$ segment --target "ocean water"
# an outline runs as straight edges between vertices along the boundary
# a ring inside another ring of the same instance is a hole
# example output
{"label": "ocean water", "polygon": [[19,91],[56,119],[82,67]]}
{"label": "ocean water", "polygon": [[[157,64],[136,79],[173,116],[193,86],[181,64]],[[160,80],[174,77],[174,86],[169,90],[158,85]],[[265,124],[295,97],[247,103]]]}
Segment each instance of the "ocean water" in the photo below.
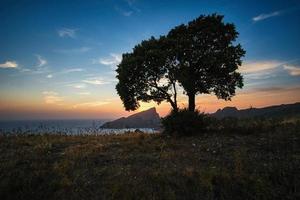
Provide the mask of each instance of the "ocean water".
{"label": "ocean water", "polygon": [[[102,124],[109,120],[90,119],[92,120],[18,120],[4,121],[0,121],[0,134],[64,134],[71,135],[94,134],[101,135],[108,134],[121,134],[130,131],[135,131],[135,128],[127,129],[106,129],[100,128]],[[158,131],[148,128],[139,128],[140,131],[147,133],[154,133]]]}

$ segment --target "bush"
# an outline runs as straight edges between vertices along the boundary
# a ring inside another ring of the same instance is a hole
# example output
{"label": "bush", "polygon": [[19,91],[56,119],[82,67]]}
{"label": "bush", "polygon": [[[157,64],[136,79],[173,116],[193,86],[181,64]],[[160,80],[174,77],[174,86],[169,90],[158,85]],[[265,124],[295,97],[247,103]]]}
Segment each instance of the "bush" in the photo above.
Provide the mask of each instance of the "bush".
{"label": "bush", "polygon": [[162,118],[162,124],[164,129],[163,132],[164,134],[173,135],[183,136],[184,135],[193,135],[201,133],[203,133],[206,129],[208,125],[208,116],[205,114],[197,110],[193,112],[186,109],[181,109],[183,110],[178,110],[177,112],[173,111],[168,115],[164,118]]}

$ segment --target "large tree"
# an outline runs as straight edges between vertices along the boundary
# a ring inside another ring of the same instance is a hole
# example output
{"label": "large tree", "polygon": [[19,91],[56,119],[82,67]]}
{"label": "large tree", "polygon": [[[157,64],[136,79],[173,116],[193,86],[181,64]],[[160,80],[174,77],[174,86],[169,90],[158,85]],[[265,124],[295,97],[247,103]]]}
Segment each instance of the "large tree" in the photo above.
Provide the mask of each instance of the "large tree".
{"label": "large tree", "polygon": [[223,16],[214,14],[215,15],[203,16],[203,15],[185,25],[183,24],[172,29],[167,36],[169,40],[171,40],[175,47],[176,59],[178,63],[176,77],[181,85],[182,85],[189,99],[189,110],[192,111],[195,109],[195,95],[203,93],[213,93],[219,98],[229,100],[234,96],[236,87],[243,87],[243,80],[241,74],[236,71],[241,64],[241,58],[245,53],[240,44],[234,44],[238,34],[233,23],[223,23]]}
{"label": "large tree", "polygon": [[163,36],[158,39],[152,38],[135,46],[132,53],[123,54],[122,62],[118,66],[117,70],[119,82],[116,88],[122,100],[126,110],[136,110],[139,106],[139,101],[148,101],[152,100],[159,103],[165,100],[169,102],[174,110],[177,111],[177,93],[176,86],[182,86],[189,99],[189,110],[194,112],[195,106],[195,95],[203,93],[207,94],[213,93],[219,98],[229,100],[235,95],[235,88],[243,86],[243,80],[241,74],[236,71],[241,64],[241,58],[245,53],[240,44],[234,44],[238,34],[233,24],[223,22],[223,16],[214,14],[213,15],[201,16],[185,25],[183,24],[174,28],[165,36]]}
{"label": "large tree", "polygon": [[148,102],[152,100],[159,104],[163,101],[169,102],[175,111],[178,109],[177,104],[177,99],[176,80],[173,72],[172,71],[173,60],[169,60],[170,51],[162,51],[162,49],[167,49],[170,45],[164,36],[157,39],[152,37],[148,40],[146,40],[135,46],[132,53],[125,53],[122,57],[122,62],[118,65],[117,72],[117,77],[119,81],[116,87],[117,91],[120,96],[126,110],[135,110],[140,106],[139,101]]}

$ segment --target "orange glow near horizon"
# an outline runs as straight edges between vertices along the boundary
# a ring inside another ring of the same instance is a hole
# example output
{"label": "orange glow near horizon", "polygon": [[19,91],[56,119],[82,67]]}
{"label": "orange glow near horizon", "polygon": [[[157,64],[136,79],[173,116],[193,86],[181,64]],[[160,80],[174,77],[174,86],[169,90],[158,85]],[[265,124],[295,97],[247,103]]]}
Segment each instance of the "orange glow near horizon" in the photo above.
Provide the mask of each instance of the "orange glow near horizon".
{"label": "orange glow near horizon", "polygon": [[[147,103],[141,102],[140,108],[135,111],[127,112],[123,107],[121,100],[117,99],[105,102],[101,102],[99,101],[87,103],[73,102],[64,102],[60,101],[56,102],[38,101],[16,101],[18,100],[10,101],[0,101],[1,119],[77,119],[113,119],[125,116],[125,117],[134,113],[146,110],[152,107],[156,107],[158,113],[162,117],[169,113],[171,109],[170,105],[166,102],[164,102],[159,105],[153,102]],[[204,112],[209,113],[215,112],[218,109],[228,106],[233,106],[239,109],[245,109],[251,107],[264,107],[273,105],[293,103],[300,101],[300,90],[299,86],[294,88],[285,89],[278,90],[278,89],[262,91],[241,91],[230,101],[219,100],[214,95],[198,95],[196,98],[197,109]],[[187,98],[184,96],[179,96],[178,106],[182,108],[187,106]]]}

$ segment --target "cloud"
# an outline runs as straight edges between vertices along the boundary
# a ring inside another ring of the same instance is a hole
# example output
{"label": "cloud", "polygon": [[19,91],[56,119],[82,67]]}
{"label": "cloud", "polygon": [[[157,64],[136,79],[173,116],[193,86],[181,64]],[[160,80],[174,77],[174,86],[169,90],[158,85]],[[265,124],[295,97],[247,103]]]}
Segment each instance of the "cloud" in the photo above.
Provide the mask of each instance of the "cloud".
{"label": "cloud", "polygon": [[276,12],[268,13],[264,13],[259,15],[252,18],[253,21],[256,22],[267,19],[273,17],[278,16],[283,12],[281,11],[274,11]]}
{"label": "cloud", "polygon": [[141,12],[141,10],[135,6],[135,4],[136,0],[125,0],[130,8],[135,11],[137,12]]}
{"label": "cloud", "polygon": [[299,59],[293,59],[295,60],[283,61],[272,60],[262,61],[255,61],[243,63],[241,67],[237,70],[240,72],[249,80],[255,80],[268,79],[276,77],[284,70],[288,71],[288,73],[292,76],[299,76],[300,74],[300,67],[287,64],[293,62],[294,62]]}
{"label": "cloud", "polygon": [[43,91],[43,93],[42,91],[43,95],[57,95],[59,93],[52,91]]}
{"label": "cloud", "polygon": [[64,101],[64,98],[58,95],[59,94],[53,91],[45,91],[43,92],[44,98],[44,100],[46,104],[55,104],[60,103]]}
{"label": "cloud", "polygon": [[283,68],[288,71],[288,73],[292,76],[300,76],[300,67],[298,66],[288,65],[284,65]]}
{"label": "cloud", "polygon": [[262,88],[254,88],[253,91],[262,92],[275,92],[282,91],[286,90],[286,88],[280,87],[264,87]]}
{"label": "cloud", "polygon": [[88,102],[76,104],[72,107],[75,108],[83,108],[96,107],[105,105],[111,103],[107,101],[96,101],[94,102]]}
{"label": "cloud", "polygon": [[43,68],[30,69],[26,68],[22,68],[21,67],[20,72],[32,75],[41,74],[48,73],[51,71],[46,67],[41,67]]}
{"label": "cloud", "polygon": [[43,56],[37,55],[36,56],[38,60],[37,68],[38,67],[42,67],[46,65],[47,64],[47,60],[43,58],[41,57]]}
{"label": "cloud", "polygon": [[125,4],[123,3],[122,7],[121,5],[117,5],[115,6],[115,10],[120,14],[126,17],[132,16],[131,15],[135,12],[141,12],[141,10],[135,6],[135,2],[137,1],[134,0],[124,0]]}
{"label": "cloud", "polygon": [[0,64],[0,68],[17,68],[18,66],[18,64],[14,61],[7,61],[4,63]]}
{"label": "cloud", "polygon": [[63,28],[57,31],[57,32],[60,37],[64,37],[75,38],[76,36],[76,31],[78,30],[74,29],[67,28]]}
{"label": "cloud", "polygon": [[84,96],[91,95],[91,93],[89,92],[80,92],[76,94]]}
{"label": "cloud", "polygon": [[134,12],[130,10],[126,10],[118,6],[115,6],[115,10],[122,15],[126,17],[128,17],[132,15],[133,13]]}
{"label": "cloud", "polygon": [[122,55],[118,54],[111,53],[109,58],[101,58],[99,59],[99,63],[103,65],[114,67],[119,64],[122,60]]}
{"label": "cloud", "polygon": [[269,61],[261,61],[247,62],[243,64],[242,65],[239,69],[238,71],[244,74],[258,73],[259,72],[272,70],[284,64],[284,62],[280,62],[275,60],[271,61],[273,60]]}
{"label": "cloud", "polygon": [[84,84],[79,83],[77,84],[69,84],[68,86],[72,87],[76,89],[82,89],[86,88],[86,85]]}
{"label": "cloud", "polygon": [[84,53],[89,51],[92,49],[89,47],[85,47],[84,45],[84,47],[69,49],[60,49],[54,50],[55,52],[60,53],[67,54],[80,53]]}
{"label": "cloud", "polygon": [[[283,86],[279,87],[273,86],[269,86],[271,87],[260,87],[254,88],[250,90],[250,93],[255,94],[255,93],[259,93],[276,94],[282,94],[286,93],[293,92],[296,94],[298,94],[300,90],[300,87],[296,86]],[[245,95],[249,93],[249,91],[241,94],[245,94]]]}
{"label": "cloud", "polygon": [[[46,77],[50,79],[51,77],[52,79],[54,75],[56,76],[58,75],[67,74],[75,72],[81,72],[85,70],[81,68],[69,68],[71,69],[66,69],[56,73],[55,72],[53,76],[53,72],[52,74],[48,74]],[[27,68],[24,72],[30,72],[29,68],[28,70]],[[36,74],[38,71],[35,71]],[[31,71],[31,73],[32,72],[34,71]]]}
{"label": "cloud", "polygon": [[69,68],[71,69],[66,69],[61,72],[63,74],[71,73],[76,72],[81,72],[85,70],[81,68]]}
{"label": "cloud", "polygon": [[288,71],[288,73],[292,76],[300,76],[300,68],[299,66],[291,65],[287,64],[296,60],[283,62],[281,61],[272,60],[270,61],[261,61],[247,62],[240,67],[238,71],[245,75],[247,75],[248,78],[255,79],[267,78],[274,77],[274,70],[281,69]]}
{"label": "cloud", "polygon": [[86,80],[81,81],[88,84],[97,85],[101,85],[108,84],[111,82],[105,81],[101,78],[90,78]]}
{"label": "cloud", "polygon": [[[50,73],[50,70],[49,70],[47,66],[46,66],[48,62],[47,61],[47,60],[40,55],[36,54],[37,55],[33,55],[37,58],[37,63],[33,66],[29,68],[19,68],[19,70],[20,72],[28,74],[33,75],[37,74]],[[50,74],[46,76],[48,77],[46,78],[52,78],[52,75]]]}

